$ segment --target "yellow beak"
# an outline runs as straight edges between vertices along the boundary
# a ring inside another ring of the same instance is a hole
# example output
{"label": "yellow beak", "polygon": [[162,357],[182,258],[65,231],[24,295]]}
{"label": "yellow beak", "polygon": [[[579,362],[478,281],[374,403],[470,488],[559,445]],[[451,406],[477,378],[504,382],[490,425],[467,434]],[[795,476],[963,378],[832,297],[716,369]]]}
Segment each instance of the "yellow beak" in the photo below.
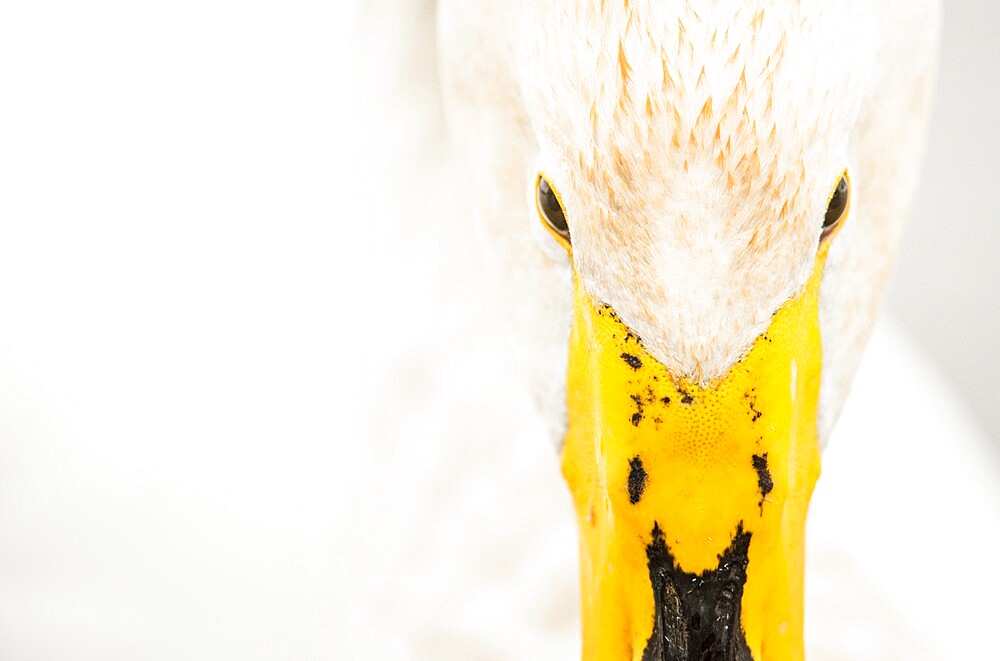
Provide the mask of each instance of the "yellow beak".
{"label": "yellow beak", "polygon": [[563,472],[574,497],[580,535],[584,659],[604,661],[658,661],[700,659],[774,661],[802,659],[804,529],[809,499],[819,470],[816,416],[821,360],[817,301],[825,253],[824,247],[806,287],[775,314],[767,331],[756,340],[748,354],[721,379],[704,387],[673,375],[651,355],[611,308],[597,303],[576,283],[567,393],[569,424],[563,452]]}

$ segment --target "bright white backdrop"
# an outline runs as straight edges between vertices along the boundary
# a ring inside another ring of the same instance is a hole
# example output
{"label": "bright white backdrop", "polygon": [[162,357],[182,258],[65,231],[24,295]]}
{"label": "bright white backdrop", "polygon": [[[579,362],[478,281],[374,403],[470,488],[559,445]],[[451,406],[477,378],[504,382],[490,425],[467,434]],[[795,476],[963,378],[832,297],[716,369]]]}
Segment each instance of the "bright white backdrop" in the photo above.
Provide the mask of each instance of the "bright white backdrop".
{"label": "bright white backdrop", "polygon": [[994,27],[1000,22],[1000,4],[992,0],[954,0],[945,3],[939,83],[922,186],[902,241],[896,278],[887,306],[962,393],[976,415],[1000,447],[1000,406],[996,405],[1000,382],[1000,258],[1000,207],[997,203],[1000,168],[1000,124],[996,119],[1000,100],[1000,40],[996,39]]}

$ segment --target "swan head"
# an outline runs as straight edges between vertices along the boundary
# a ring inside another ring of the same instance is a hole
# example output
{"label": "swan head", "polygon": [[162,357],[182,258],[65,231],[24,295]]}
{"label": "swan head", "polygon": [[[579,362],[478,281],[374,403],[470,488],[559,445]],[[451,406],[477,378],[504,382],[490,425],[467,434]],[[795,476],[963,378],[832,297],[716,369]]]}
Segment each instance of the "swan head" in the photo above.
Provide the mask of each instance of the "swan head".
{"label": "swan head", "polygon": [[[803,533],[809,498],[819,471],[819,454],[839,411],[879,301],[904,206],[913,186],[934,44],[934,8],[929,2],[900,24],[890,9],[863,3],[632,3],[485,2],[470,13],[459,3],[442,3],[440,16],[443,74],[449,113],[479,211],[501,256],[519,353],[527,358],[542,409],[551,423],[576,508],[580,539],[585,659],[712,658],[770,660],[802,658]],[[903,52],[907,43],[924,47],[918,55]]]}

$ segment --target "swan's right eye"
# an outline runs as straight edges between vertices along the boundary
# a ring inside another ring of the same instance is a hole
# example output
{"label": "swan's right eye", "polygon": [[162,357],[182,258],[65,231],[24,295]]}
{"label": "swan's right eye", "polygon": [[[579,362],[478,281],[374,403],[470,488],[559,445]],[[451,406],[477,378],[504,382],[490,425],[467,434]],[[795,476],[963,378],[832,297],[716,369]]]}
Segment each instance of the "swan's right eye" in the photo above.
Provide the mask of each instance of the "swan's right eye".
{"label": "swan's right eye", "polygon": [[538,212],[550,231],[567,244],[570,244],[570,233],[566,216],[558,196],[544,176],[539,176],[537,182],[537,192],[536,196]]}

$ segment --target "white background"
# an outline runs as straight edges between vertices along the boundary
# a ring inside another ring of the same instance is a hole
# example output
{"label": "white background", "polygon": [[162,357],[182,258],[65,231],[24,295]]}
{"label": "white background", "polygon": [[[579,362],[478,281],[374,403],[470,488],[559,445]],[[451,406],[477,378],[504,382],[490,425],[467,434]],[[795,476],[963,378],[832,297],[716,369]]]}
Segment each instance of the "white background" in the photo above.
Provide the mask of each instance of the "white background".
{"label": "white background", "polygon": [[888,308],[955,384],[992,437],[1000,442],[1000,406],[996,405],[1000,384],[1000,304],[1000,206],[997,202],[1000,167],[1000,123],[996,119],[1000,98],[1000,44],[993,29],[1000,19],[1000,4],[992,0],[960,0],[945,4],[941,62],[935,111],[932,119],[928,155],[923,174],[923,182],[902,240],[896,278],[889,297]]}

